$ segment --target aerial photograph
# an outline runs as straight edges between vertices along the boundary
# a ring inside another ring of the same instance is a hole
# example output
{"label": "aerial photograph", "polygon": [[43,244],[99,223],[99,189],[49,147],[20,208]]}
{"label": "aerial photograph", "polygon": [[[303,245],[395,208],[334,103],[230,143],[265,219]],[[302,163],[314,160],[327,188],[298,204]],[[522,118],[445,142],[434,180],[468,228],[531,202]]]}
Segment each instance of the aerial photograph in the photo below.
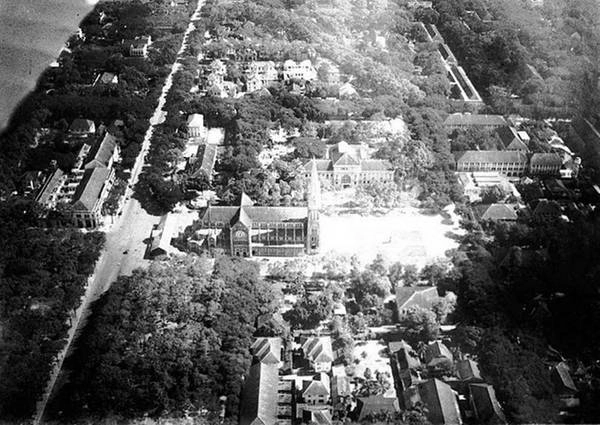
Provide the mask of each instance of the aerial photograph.
{"label": "aerial photograph", "polygon": [[600,0],[0,0],[0,425],[433,425],[600,424]]}

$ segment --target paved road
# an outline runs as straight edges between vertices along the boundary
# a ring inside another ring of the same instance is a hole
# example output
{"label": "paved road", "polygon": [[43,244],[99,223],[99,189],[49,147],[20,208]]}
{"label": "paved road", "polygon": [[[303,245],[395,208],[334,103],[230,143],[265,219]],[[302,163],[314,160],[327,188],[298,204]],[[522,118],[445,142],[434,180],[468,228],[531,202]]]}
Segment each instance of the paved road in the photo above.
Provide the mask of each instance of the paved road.
{"label": "paved road", "polygon": [[[150,237],[152,226],[158,223],[159,217],[150,215],[143,209],[138,201],[132,198],[133,189],[145,164],[145,158],[148,152],[155,126],[163,122],[165,118],[165,111],[162,110],[165,104],[166,97],[173,83],[173,76],[181,66],[177,61],[172,65],[170,74],[166,78],[157,107],[149,121],[150,125],[144,139],[140,152],[132,169],[129,185],[125,194],[125,203],[122,209],[122,213],[110,227],[106,234],[106,243],[92,275],[85,295],[69,330],[67,342],[63,349],[59,354],[42,400],[38,404],[33,420],[34,424],[42,423],[47,403],[54,391],[56,384],[60,377],[64,360],[71,351],[77,338],[85,326],[90,313],[90,306],[106,291],[119,275],[130,275],[134,269],[148,265],[148,261],[143,258],[145,253],[146,247],[145,239]],[[199,19],[199,11],[205,0],[199,0],[197,9],[192,17],[185,33],[178,57],[182,55],[187,45],[188,36],[195,28],[193,22]]]}

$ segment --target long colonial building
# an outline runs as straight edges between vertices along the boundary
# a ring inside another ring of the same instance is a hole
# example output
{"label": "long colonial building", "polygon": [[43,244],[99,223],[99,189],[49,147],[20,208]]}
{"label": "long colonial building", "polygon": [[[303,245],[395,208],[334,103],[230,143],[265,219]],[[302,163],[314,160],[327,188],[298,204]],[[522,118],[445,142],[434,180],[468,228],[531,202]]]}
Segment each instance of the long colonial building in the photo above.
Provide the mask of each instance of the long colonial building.
{"label": "long colonial building", "polygon": [[305,165],[306,177],[309,177],[309,172],[315,164],[321,181],[327,182],[336,189],[352,187],[357,185],[377,182],[390,183],[394,181],[394,169],[389,161],[376,159],[369,159],[365,145],[350,145],[345,142],[339,142],[328,149],[325,159],[312,160]]}
{"label": "long colonial building", "polygon": [[202,251],[222,249],[228,254],[241,257],[264,256],[297,256],[305,253],[310,254],[318,252],[320,241],[319,213],[320,207],[320,186],[315,162],[313,162],[310,182],[308,189],[308,207],[283,207],[255,206],[253,202],[247,195],[243,194],[238,206],[208,206],[201,215],[200,220],[192,226],[197,229],[187,243],[191,246],[196,246]]}

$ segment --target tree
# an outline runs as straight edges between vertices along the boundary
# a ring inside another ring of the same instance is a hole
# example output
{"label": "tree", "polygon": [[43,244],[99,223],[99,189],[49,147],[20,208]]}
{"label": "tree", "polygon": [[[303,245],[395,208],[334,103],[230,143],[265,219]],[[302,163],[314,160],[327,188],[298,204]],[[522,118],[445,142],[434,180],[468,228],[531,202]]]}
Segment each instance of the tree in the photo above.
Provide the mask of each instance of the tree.
{"label": "tree", "polygon": [[436,286],[445,278],[448,271],[448,267],[445,263],[439,262],[435,262],[424,266],[420,273],[420,279],[427,281],[431,286]]}
{"label": "tree", "polygon": [[283,314],[283,318],[289,322],[292,329],[312,329],[318,326],[320,322],[328,318],[333,313],[333,303],[330,297],[322,296],[318,294],[309,294],[305,293],[297,302],[292,309]]}
{"label": "tree", "polygon": [[448,316],[454,311],[456,304],[456,296],[453,292],[448,292],[445,297],[435,303],[432,307],[432,311],[435,313],[437,322],[441,324],[445,323]]}
{"label": "tree", "polygon": [[420,342],[426,342],[440,338],[439,337],[440,328],[436,315],[433,311],[416,306],[409,308],[407,312],[403,314],[398,323],[399,327],[403,329],[403,336],[409,343],[414,344]]}
{"label": "tree", "polygon": [[352,279],[349,290],[350,293],[354,296],[357,303],[361,308],[366,309],[382,306],[384,298],[390,294],[391,285],[386,275],[382,276],[377,274],[370,270],[365,270]]}
{"label": "tree", "polygon": [[[239,259],[218,257],[211,276],[208,262],[201,258],[189,256],[151,264],[148,270],[137,270],[130,276],[122,276],[114,284],[99,304],[79,342],[78,350],[69,361],[71,373],[69,382],[55,400],[53,410],[63,410],[76,418],[91,414],[101,416],[116,410],[127,417],[135,417],[151,411],[158,415],[164,412],[181,412],[185,409],[205,408],[212,412],[220,411],[219,396],[227,395],[226,412],[237,412],[243,377],[250,365],[251,357],[249,347],[252,342],[257,316],[274,312],[273,295],[270,288],[260,277],[257,265]],[[78,406],[70,410],[65,406]]]}

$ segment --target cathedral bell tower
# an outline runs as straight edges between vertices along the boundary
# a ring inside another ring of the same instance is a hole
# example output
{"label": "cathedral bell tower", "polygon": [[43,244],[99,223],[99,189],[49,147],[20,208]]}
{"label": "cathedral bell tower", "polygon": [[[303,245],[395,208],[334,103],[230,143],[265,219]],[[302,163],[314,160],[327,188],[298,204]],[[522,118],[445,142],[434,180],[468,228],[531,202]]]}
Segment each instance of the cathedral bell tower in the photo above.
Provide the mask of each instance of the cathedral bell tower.
{"label": "cathedral bell tower", "polygon": [[309,254],[314,254],[318,252],[320,244],[320,228],[319,217],[321,205],[321,196],[320,183],[315,159],[312,160],[310,178],[308,185],[307,192],[308,210],[306,240],[306,252]]}

